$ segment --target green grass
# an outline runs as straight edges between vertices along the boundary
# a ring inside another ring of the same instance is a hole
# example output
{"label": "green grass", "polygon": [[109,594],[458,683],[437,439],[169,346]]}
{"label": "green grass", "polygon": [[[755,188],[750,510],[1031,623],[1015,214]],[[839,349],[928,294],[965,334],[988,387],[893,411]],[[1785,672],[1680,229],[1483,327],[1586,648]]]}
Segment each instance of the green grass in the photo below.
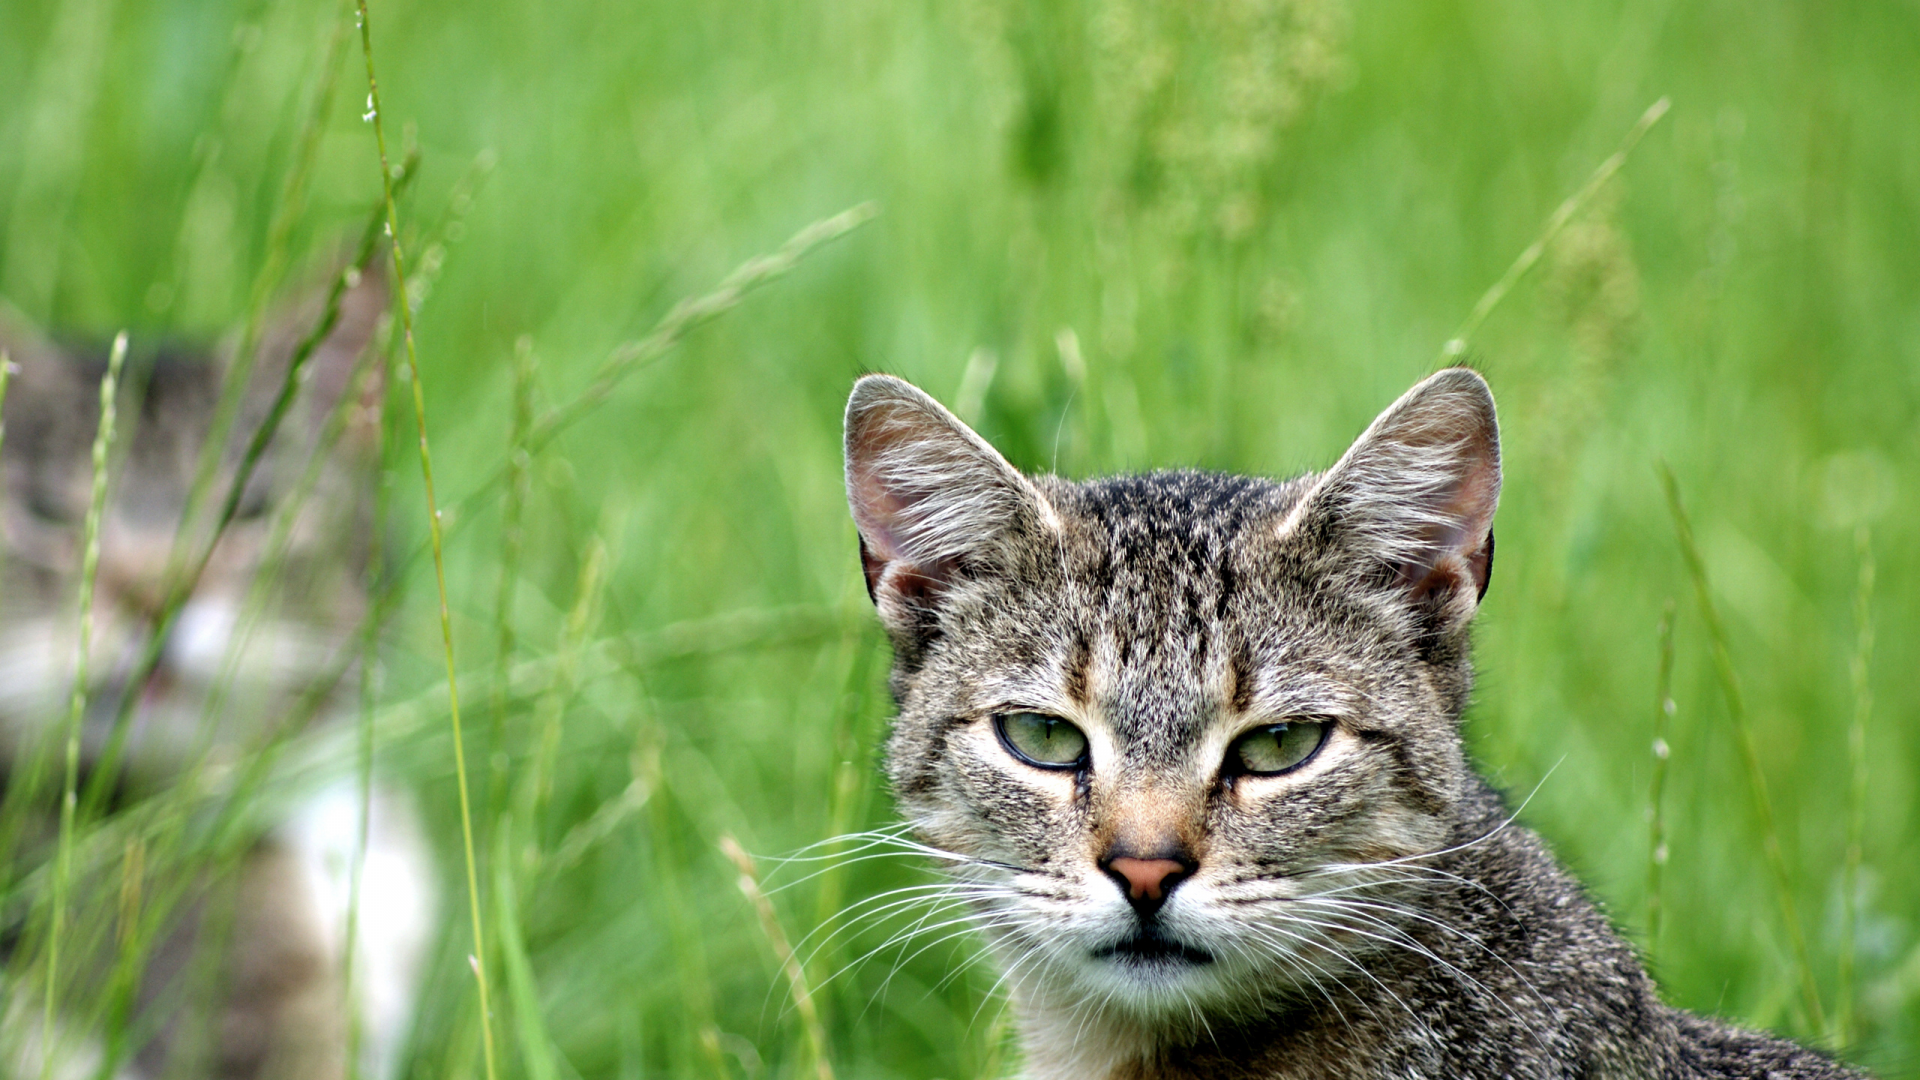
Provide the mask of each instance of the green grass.
{"label": "green grass", "polygon": [[[1669,1000],[1822,1041],[1811,998],[1883,1076],[1920,1071],[1920,710],[1906,667],[1920,629],[1920,116],[1910,107],[1920,16],[1910,5],[1753,5],[1694,0],[1535,5],[1291,2],[1276,23],[1235,21],[1261,5],[949,3],[456,4],[425,0],[372,9],[386,139],[421,162],[396,217],[421,304],[413,324],[440,497],[449,626],[459,671],[502,1076],[816,1076],[813,1037],[721,836],[754,853],[838,1077],[974,1077],[1007,1062],[1004,1019],[967,941],[859,959],[908,921],[832,938],[810,932],[849,902],[924,879],[909,861],[850,862],[782,891],[812,868],[765,858],[892,820],[873,766],[887,711],[884,645],[870,621],[839,486],[839,411],[855,374],[884,368],[976,405],[978,426],[1020,465],[1077,474],[1180,463],[1279,474],[1329,463],[1373,415],[1425,372],[1482,298],[1658,97],[1673,105],[1473,332],[1471,353],[1501,401],[1507,474],[1498,570],[1482,616],[1470,745],[1502,785],[1535,795],[1525,814],[1636,936],[1659,882],[1658,974]],[[0,294],[50,324],[145,337],[237,331],[280,265],[326,267],[381,195],[381,168],[355,64],[334,77],[343,4],[24,2],[0,6]],[[410,1076],[481,1076],[471,939],[432,561],[408,560],[375,711],[378,767],[418,783],[444,854],[443,941],[421,1011]],[[881,213],[727,309],[679,308],[806,226],[872,200]],[[387,452],[397,560],[428,537],[409,403],[399,400]],[[1673,659],[1661,825],[1670,857],[1648,874],[1661,613],[1673,599]],[[122,866],[138,836],[191,827],[157,810],[150,829],[94,822],[73,851],[81,871]],[[1710,633],[1659,481],[1671,466],[1721,628]],[[1780,855],[1776,875],[1753,797],[1763,777]],[[1741,693],[1750,760],[1729,717],[1727,669]],[[1804,925],[1807,990],[1782,899]],[[350,763],[356,733],[317,740]],[[508,446],[531,449],[521,481]]]}

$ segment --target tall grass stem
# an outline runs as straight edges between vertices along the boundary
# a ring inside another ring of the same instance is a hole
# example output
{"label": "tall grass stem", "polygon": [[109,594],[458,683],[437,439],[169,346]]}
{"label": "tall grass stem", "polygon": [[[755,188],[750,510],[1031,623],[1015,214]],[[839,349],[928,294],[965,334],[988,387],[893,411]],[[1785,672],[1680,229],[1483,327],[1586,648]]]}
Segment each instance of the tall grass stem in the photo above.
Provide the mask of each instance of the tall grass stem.
{"label": "tall grass stem", "polygon": [[405,262],[394,196],[394,178],[386,145],[371,40],[371,24],[366,0],[358,0],[358,17],[369,91],[367,119],[374,127],[385,197],[386,223],[399,310],[407,376],[410,388],[417,433],[439,605],[439,621],[444,649],[447,684],[473,942],[472,964],[478,991],[485,1072],[489,1080],[497,1077],[483,924],[474,845],[469,783],[462,738],[457,677],[441,537],[441,517],[435,498],[425,404],[406,285]]}
{"label": "tall grass stem", "polygon": [[93,626],[93,608],[100,553],[100,527],[106,501],[109,453],[115,432],[118,385],[128,348],[128,336],[123,330],[113,341],[107,369],[100,385],[100,417],[91,451],[92,480],[83,530],[83,553],[77,600],[78,627],[73,684],[70,694],[65,736],[65,766],[50,913],[42,1036],[41,1080],[51,1077],[54,1057],[53,1035],[60,955],[72,867],[82,726],[88,699],[89,659]]}
{"label": "tall grass stem", "polygon": [[[191,549],[199,511],[215,477],[257,358],[268,306],[284,280],[293,230],[304,211],[308,186],[334,98],[334,90],[348,38],[348,10],[343,4],[333,27],[298,139],[294,156],[270,221],[262,260],[254,278],[239,344],[223,377],[222,388],[198,458],[177,528],[168,574],[173,577],[185,570],[185,553]],[[207,180],[208,171],[218,157],[218,140],[210,139],[198,144],[202,157],[196,187]],[[237,39],[225,80],[230,94],[238,83],[237,70],[247,50]]]}
{"label": "tall grass stem", "polygon": [[[625,379],[671,352],[687,334],[737,306],[752,292],[786,275],[810,252],[859,228],[880,213],[877,203],[865,202],[804,227],[773,253],[748,259],[706,294],[681,300],[644,337],[616,346],[598,368],[588,386],[562,405],[553,406],[534,419],[525,437],[524,452],[529,456],[537,454],[574,423],[597,408]],[[446,509],[454,528],[469,517],[468,511],[510,472],[511,460]]]}
{"label": "tall grass stem", "polygon": [[1849,665],[1854,704],[1848,737],[1850,774],[1847,833],[1843,882],[1843,933],[1840,947],[1835,1030],[1842,1046],[1850,1045],[1857,1038],[1854,993],[1860,898],[1860,879],[1866,818],[1868,775],[1866,734],[1873,704],[1869,669],[1876,637],[1872,609],[1876,569],[1869,526],[1862,522],[1854,530],[1859,571],[1855,600],[1856,646]]}
{"label": "tall grass stem", "polygon": [[524,543],[524,512],[530,492],[530,458],[524,445],[532,422],[532,402],[536,361],[531,337],[523,336],[515,342],[513,399],[500,542],[500,574],[494,612],[497,632],[495,678],[491,701],[491,732],[488,742],[489,764],[489,821],[497,821],[506,806],[508,760],[505,744],[505,726],[508,707],[506,674],[517,644],[512,618],[514,598],[519,587],[521,559]]}
{"label": "tall grass stem", "polygon": [[1664,802],[1664,794],[1671,753],[1669,738],[1671,722],[1677,707],[1672,696],[1672,678],[1674,663],[1674,637],[1675,601],[1670,598],[1665,603],[1658,627],[1658,660],[1652,744],[1653,763],[1649,797],[1649,839],[1647,913],[1647,950],[1650,956],[1657,953],[1665,910],[1662,877],[1669,858]]}
{"label": "tall grass stem", "polygon": [[490,865],[498,944],[502,955],[515,1034],[520,1045],[523,1064],[528,1080],[560,1080],[554,1049],[544,1021],[537,984],[528,950],[521,932],[517,890],[514,883],[510,845],[513,834],[512,819],[508,817],[500,821],[495,831],[495,846]]}
{"label": "tall grass stem", "polygon": [[1457,363],[1466,356],[1472,335],[1512,289],[1535,265],[1558,234],[1625,163],[1631,152],[1648,130],[1670,110],[1670,100],[1665,95],[1649,106],[1628,133],[1617,150],[1601,162],[1583,185],[1560,205],[1548,219],[1541,233],[1515,260],[1501,278],[1482,295],[1456,333],[1442,348],[1440,359],[1443,364]]}
{"label": "tall grass stem", "polygon": [[[319,319],[295,348],[286,372],[265,417],[250,437],[211,529],[190,567],[178,575],[169,575],[164,597],[138,660],[134,665],[99,762],[82,802],[89,815],[104,797],[117,770],[139,694],[136,689],[145,686],[155,672],[178,614],[204,575],[222,535],[231,524],[244,497],[247,485],[289,410],[301,384],[305,366],[338,322],[346,292],[358,283],[360,271],[371,261],[386,221],[384,200],[365,225],[353,262],[334,279]],[[403,189],[416,171],[417,160],[409,159],[395,183]]]}
{"label": "tall grass stem", "polygon": [[781,926],[771,901],[759,884],[759,877],[753,860],[731,835],[723,835],[718,842],[721,850],[739,871],[737,885],[756,912],[761,926],[785,977],[808,1044],[815,1080],[834,1080],[825,1032],[809,986],[809,981]]}
{"label": "tall grass stem", "polygon": [[1810,952],[1797,909],[1791,876],[1787,867],[1769,793],[1728,642],[1728,636],[1712,597],[1706,566],[1695,541],[1674,474],[1665,462],[1659,463],[1659,472],[1685,564],[1708,632],[1713,666],[1722,688],[1760,826],[1765,857],[1775,881],[1776,892],[1795,961],[1808,1018],[1814,1032],[1826,1033],[1828,1028],[1812,966]]}

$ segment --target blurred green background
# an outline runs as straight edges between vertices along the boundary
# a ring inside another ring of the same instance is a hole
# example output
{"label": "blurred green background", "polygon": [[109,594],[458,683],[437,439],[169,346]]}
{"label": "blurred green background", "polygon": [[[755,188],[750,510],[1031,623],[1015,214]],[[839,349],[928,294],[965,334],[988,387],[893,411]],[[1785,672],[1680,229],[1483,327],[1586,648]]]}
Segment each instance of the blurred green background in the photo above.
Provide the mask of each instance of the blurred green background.
{"label": "blurred green background", "polygon": [[[719,837],[766,856],[891,820],[873,757],[886,717],[884,644],[870,623],[839,483],[839,409],[856,373],[893,370],[959,407],[1020,466],[1075,475],[1172,464],[1282,474],[1328,464],[1376,412],[1427,371],[1474,304],[1657,97],[1673,107],[1475,334],[1470,353],[1499,396],[1507,445],[1499,568],[1482,614],[1472,748],[1645,950],[1671,1001],[1835,1046],[1887,1076],[1920,1075],[1920,744],[1913,679],[1920,436],[1920,6],[1660,0],[1525,5],[1391,0],[1131,0],[638,4],[402,1],[372,10],[388,139],[418,147],[423,166],[399,213],[424,283],[417,338],[442,503],[472,492],[501,466],[510,429],[515,341],[529,339],[540,409],[572,398],[613,347],[811,221],[871,199],[883,212],[649,367],[532,460],[522,572],[504,621],[499,497],[483,497],[449,540],[448,572],[484,866],[491,847],[490,778],[532,768],[547,717],[560,718],[553,796],[528,841],[549,853],[514,914],[528,963],[512,994],[505,957],[491,956],[504,1075],[792,1077],[813,1071],[803,1025]],[[0,295],[56,327],[210,336],[240,325],[333,36],[352,16],[330,2],[9,0],[0,19]],[[837,1076],[976,1077],[1013,1067],[1000,1002],[968,939],[887,945],[913,913],[832,937],[807,965]],[[416,559],[391,639],[383,699],[441,711],[423,728],[386,709],[382,762],[422,787],[445,854],[444,937],[422,1008],[408,1075],[477,1076],[478,1044],[431,565]],[[1664,460],[1677,476],[1722,613],[1828,1019],[1851,998],[1851,1023],[1818,1030],[1806,1011],[1722,687],[1655,469]],[[347,36],[292,249],[296,265],[324,269],[381,188],[357,39]],[[1663,933],[1648,941],[1649,803],[1659,617],[1677,601]],[[772,895],[786,937],[804,938],[851,900],[927,877],[910,859],[851,863]],[[1871,693],[1854,976],[1843,986],[1850,725]],[[398,533],[425,535],[418,465],[404,418],[388,455]],[[535,666],[504,695],[491,688],[504,623],[516,664],[574,654],[576,679]],[[1872,559],[1873,657],[1857,679],[1862,558]]]}

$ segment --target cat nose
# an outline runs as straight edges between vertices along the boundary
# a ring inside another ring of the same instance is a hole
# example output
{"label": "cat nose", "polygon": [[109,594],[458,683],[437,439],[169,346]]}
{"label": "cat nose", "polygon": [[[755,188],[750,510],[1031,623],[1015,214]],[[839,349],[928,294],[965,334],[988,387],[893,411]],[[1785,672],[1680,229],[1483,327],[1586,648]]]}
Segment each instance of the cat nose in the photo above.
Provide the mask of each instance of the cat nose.
{"label": "cat nose", "polygon": [[1100,866],[1121,888],[1136,911],[1143,917],[1154,915],[1173,888],[1193,872],[1194,867],[1188,862],[1170,858],[1139,858],[1122,856],[1105,859]]}

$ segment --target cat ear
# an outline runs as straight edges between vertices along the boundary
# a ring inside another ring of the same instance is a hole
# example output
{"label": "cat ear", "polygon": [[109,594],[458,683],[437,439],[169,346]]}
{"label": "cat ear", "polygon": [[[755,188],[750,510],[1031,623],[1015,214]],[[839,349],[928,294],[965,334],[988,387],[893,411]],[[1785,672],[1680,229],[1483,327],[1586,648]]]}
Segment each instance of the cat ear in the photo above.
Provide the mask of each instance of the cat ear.
{"label": "cat ear", "polygon": [[1434,606],[1445,621],[1461,623],[1474,612],[1488,585],[1494,549],[1492,525],[1500,488],[1499,433],[1493,398],[1485,381],[1473,370],[1458,367],[1444,370],[1419,383],[1379,416],[1334,467],[1328,470],[1289,516],[1281,531],[1310,536],[1351,560],[1353,556],[1419,606]]}
{"label": "cat ear", "polygon": [[860,537],[861,555],[869,593],[890,627],[909,628],[955,581],[964,567],[990,560],[1009,536],[1051,518],[1052,512],[1042,495],[981,437],[924,392],[899,378],[869,374],[854,384],[845,420],[845,472],[849,503]]}

